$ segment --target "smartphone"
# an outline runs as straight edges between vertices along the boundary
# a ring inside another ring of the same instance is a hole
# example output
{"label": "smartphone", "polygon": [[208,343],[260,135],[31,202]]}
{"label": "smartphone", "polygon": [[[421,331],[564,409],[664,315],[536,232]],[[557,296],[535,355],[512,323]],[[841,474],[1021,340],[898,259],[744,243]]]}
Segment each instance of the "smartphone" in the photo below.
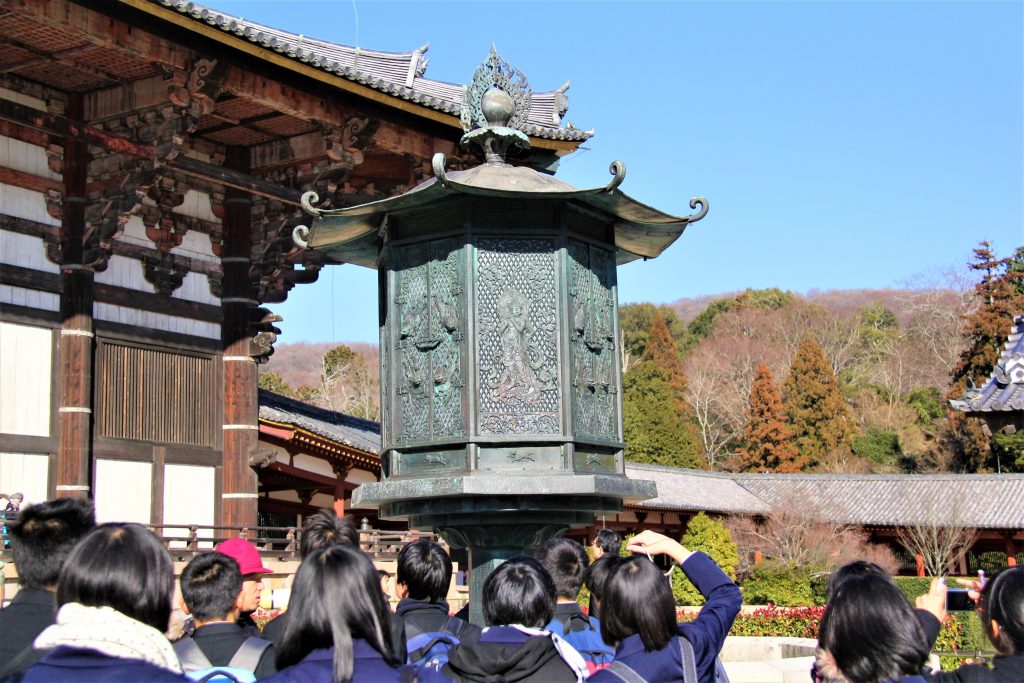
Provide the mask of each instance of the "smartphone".
{"label": "smartphone", "polygon": [[967,589],[961,589],[953,588],[947,590],[946,597],[946,611],[972,611],[975,605],[968,595]]}

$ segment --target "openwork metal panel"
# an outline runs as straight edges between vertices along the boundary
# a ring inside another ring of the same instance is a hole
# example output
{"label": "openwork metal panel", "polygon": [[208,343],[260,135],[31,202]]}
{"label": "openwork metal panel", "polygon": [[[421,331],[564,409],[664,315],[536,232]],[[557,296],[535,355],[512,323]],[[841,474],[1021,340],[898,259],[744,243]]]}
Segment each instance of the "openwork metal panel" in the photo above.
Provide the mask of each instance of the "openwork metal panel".
{"label": "openwork metal panel", "polygon": [[561,433],[558,340],[559,333],[557,295],[559,287],[556,272],[556,245],[553,239],[509,239],[479,239],[476,254],[476,316],[478,347],[479,433],[495,435],[523,434],[540,435]]}
{"label": "openwork metal panel", "polygon": [[97,388],[96,428],[99,435],[108,438],[203,446],[214,446],[216,411],[213,403],[216,396],[215,365],[212,359],[112,343],[102,343],[97,352]]}

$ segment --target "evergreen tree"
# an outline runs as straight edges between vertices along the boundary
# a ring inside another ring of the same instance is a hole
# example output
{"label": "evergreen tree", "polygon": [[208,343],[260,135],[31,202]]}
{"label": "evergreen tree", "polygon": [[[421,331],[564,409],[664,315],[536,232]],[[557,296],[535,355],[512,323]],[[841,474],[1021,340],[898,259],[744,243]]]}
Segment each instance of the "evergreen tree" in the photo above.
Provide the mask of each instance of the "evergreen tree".
{"label": "evergreen tree", "polygon": [[780,393],[775,385],[770,371],[765,363],[760,362],[752,386],[748,409],[746,415],[747,420],[743,438],[744,444],[737,452],[738,469],[743,471],[799,473],[798,452],[791,440],[791,430],[787,424]]}
{"label": "evergreen tree", "polygon": [[623,383],[625,454],[626,459],[633,462],[692,468],[702,467],[703,459],[699,455],[695,440],[676,413],[673,403],[673,396],[667,378],[660,368],[651,361],[643,361],[632,369],[624,376]]}
{"label": "evergreen tree", "polygon": [[783,386],[784,408],[794,435],[794,441],[799,453],[796,464],[802,470],[813,467],[838,450],[848,448],[853,429],[852,419],[848,408],[840,394],[836,376],[819,343],[811,336],[804,338],[794,356],[790,368],[790,373]]}
{"label": "evergreen tree", "polygon": [[652,362],[665,374],[672,396],[673,404],[676,414],[683,419],[689,414],[689,407],[686,400],[686,381],[680,357],[675,343],[671,335],[666,318],[659,311],[655,311],[652,320],[647,342],[643,356],[644,361]]}
{"label": "evergreen tree", "polygon": [[692,344],[688,334],[686,324],[680,320],[675,310],[667,305],[656,306],[650,303],[625,304],[619,308],[619,321],[624,350],[631,358],[633,363],[639,362],[645,353],[653,320],[656,315],[662,316],[665,320],[674,343],[681,356]]}
{"label": "evergreen tree", "polygon": [[295,397],[294,391],[279,373],[270,371],[266,372],[260,371],[258,375],[258,387],[287,397]]}
{"label": "evergreen tree", "polygon": [[[690,551],[700,551],[709,555],[729,578],[736,580],[736,570],[739,563],[739,554],[737,545],[734,541],[731,534],[722,521],[710,517],[702,511],[688,521],[686,532],[679,542]],[[680,605],[703,605],[705,601],[702,595],[685,576],[683,572],[676,570],[672,575],[672,587],[676,603]]]}

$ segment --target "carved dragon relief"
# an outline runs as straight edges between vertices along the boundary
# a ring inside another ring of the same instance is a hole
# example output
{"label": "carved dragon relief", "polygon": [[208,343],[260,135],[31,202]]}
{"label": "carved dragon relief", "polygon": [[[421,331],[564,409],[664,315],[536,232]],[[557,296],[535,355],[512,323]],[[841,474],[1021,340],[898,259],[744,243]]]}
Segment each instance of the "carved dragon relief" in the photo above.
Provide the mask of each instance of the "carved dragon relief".
{"label": "carved dragon relief", "polygon": [[611,292],[613,267],[611,257],[607,252],[576,242],[570,244],[571,276],[570,296],[573,327],[571,331],[573,402],[575,430],[578,435],[613,440],[618,438],[616,399],[617,385],[615,374],[614,302]]}
{"label": "carved dragon relief", "polygon": [[396,443],[433,438],[463,436],[463,387],[461,353],[462,331],[460,261],[461,250],[456,242],[448,241],[431,245],[428,260],[423,259],[424,245],[415,245],[394,250],[397,289],[395,301],[398,326],[396,352],[398,365],[395,392],[398,396],[399,410],[393,426]]}

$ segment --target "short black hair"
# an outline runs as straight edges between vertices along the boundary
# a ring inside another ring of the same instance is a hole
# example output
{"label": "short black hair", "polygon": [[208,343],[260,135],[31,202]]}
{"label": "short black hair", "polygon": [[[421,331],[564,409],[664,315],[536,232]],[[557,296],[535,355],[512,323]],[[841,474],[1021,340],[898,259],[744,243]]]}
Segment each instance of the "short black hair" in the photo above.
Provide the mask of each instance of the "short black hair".
{"label": "short black hair", "polygon": [[237,561],[225,554],[215,551],[199,554],[188,563],[181,574],[181,585],[182,597],[191,614],[199,621],[207,621],[223,618],[231,612],[242,589],[243,581]]}
{"label": "short black hair", "polygon": [[158,538],[142,525],[131,523],[107,523],[94,528],[72,550],[59,576],[56,596],[58,606],[73,602],[96,607],[110,607],[127,616],[163,632],[168,628],[174,593],[174,575],[171,557]]}
{"label": "short black hair", "polygon": [[600,612],[602,640],[611,645],[616,645],[629,636],[639,634],[647,651],[662,650],[677,633],[675,602],[669,582],[661,571],[647,557],[634,555],[628,558],[621,558],[611,566],[603,587]]}
{"label": "short black hair", "polygon": [[601,548],[605,554],[618,555],[620,551],[622,542],[622,538],[620,534],[612,529],[603,528],[598,531],[595,541],[597,547]]}
{"label": "short black hair", "polygon": [[844,564],[837,568],[829,574],[827,584],[827,596],[830,598],[840,585],[849,577],[854,576],[874,575],[885,579],[891,581],[891,576],[889,572],[876,563],[864,560],[855,560]]}
{"label": "short black hair", "polygon": [[401,664],[394,655],[389,607],[380,588],[379,574],[368,557],[358,549],[346,544],[339,544],[316,550],[303,560],[296,574],[291,593],[290,615],[275,658],[278,670],[297,663],[315,649],[333,648],[333,681],[349,681],[353,675],[353,638],[363,639],[380,654],[391,667]]}
{"label": "short black hair", "polygon": [[22,509],[16,519],[8,522],[12,550],[21,586],[41,590],[53,589],[56,585],[61,568],[76,543],[95,526],[94,506],[89,500],[65,498],[38,503]]}
{"label": "short black hair", "polygon": [[[990,640],[1003,655],[1019,655],[1024,653],[1024,567],[1017,566],[1004,570],[989,581],[982,593],[979,606],[985,631]],[[997,622],[1001,628],[998,639],[992,631],[991,621]]]}
{"label": "short black hair", "polygon": [[306,519],[302,527],[299,546],[300,556],[304,558],[316,550],[338,544],[348,544],[359,548],[359,536],[355,526],[347,517],[340,517],[332,509],[321,509]]}
{"label": "short black hair", "polygon": [[553,538],[541,545],[534,554],[534,558],[539,562],[550,575],[554,582],[556,589],[556,593],[559,598],[576,599],[586,580],[588,573],[589,559],[583,546],[577,541],[564,538]]}
{"label": "short black hair", "polygon": [[827,605],[819,626],[819,647],[831,654],[843,676],[852,683],[867,683],[919,673],[929,654],[930,647],[922,627],[906,598],[890,580],[875,573],[848,576],[837,586]]}
{"label": "short black hair", "polygon": [[591,595],[600,600],[603,596],[605,585],[608,577],[618,562],[623,559],[616,555],[607,554],[596,560],[590,565],[587,579],[585,584]]}
{"label": "short black hair", "polygon": [[553,619],[556,601],[556,591],[554,582],[543,566],[531,557],[519,556],[509,559],[492,572],[485,580],[482,591],[483,612],[486,624],[496,626],[517,624],[536,629],[544,628]]}
{"label": "short black hair", "polygon": [[450,557],[439,544],[428,539],[420,539],[403,547],[397,559],[397,582],[406,586],[408,590],[408,597],[415,600],[427,600],[434,602],[445,598],[448,592],[452,573],[452,563]]}

